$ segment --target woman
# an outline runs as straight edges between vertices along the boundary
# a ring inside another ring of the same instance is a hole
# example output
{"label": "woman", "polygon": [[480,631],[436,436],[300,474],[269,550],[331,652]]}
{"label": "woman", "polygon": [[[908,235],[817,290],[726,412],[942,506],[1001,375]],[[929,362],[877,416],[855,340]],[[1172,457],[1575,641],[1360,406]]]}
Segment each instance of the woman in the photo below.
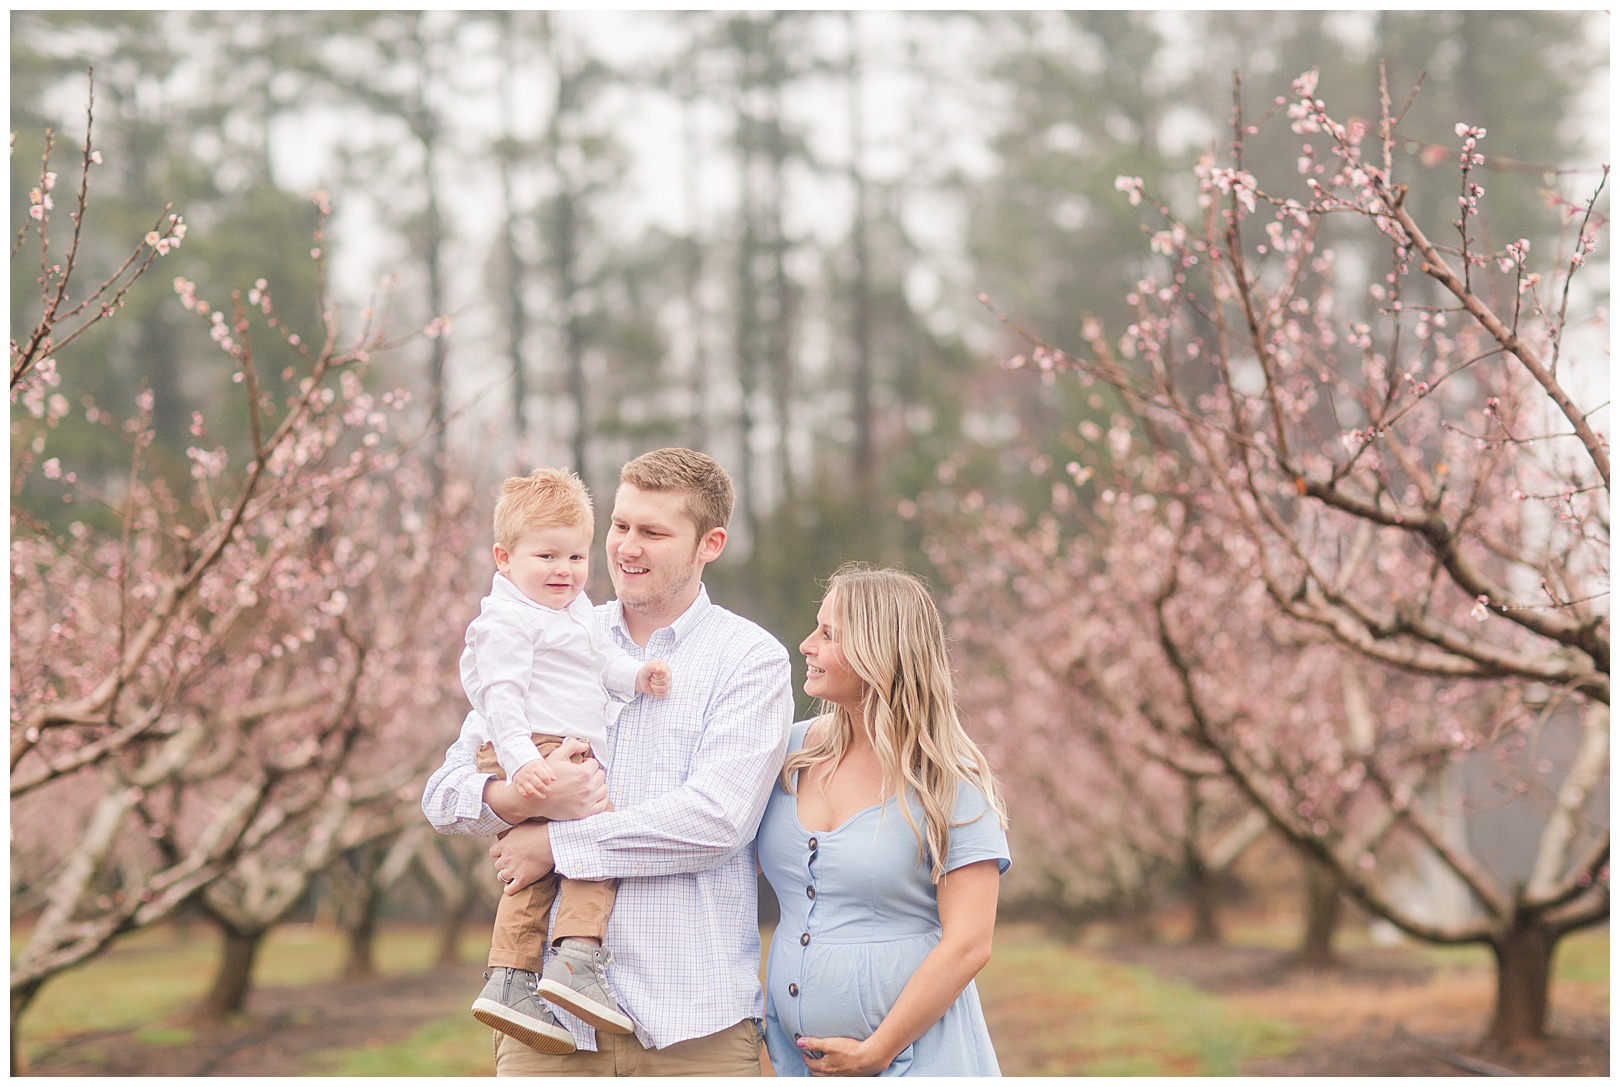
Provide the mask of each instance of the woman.
{"label": "woman", "polygon": [[809,667],[804,692],[820,700],[822,716],[794,726],[783,771],[763,817],[758,840],[761,865],[782,907],[768,962],[766,1041],[776,1075],[1000,1075],[972,978],[989,959],[1000,877],[1009,865],[1003,805],[986,761],[958,722],[943,625],[929,593],[916,578],[903,572],[846,565],[833,575],[819,610],[816,630],[799,646]]}

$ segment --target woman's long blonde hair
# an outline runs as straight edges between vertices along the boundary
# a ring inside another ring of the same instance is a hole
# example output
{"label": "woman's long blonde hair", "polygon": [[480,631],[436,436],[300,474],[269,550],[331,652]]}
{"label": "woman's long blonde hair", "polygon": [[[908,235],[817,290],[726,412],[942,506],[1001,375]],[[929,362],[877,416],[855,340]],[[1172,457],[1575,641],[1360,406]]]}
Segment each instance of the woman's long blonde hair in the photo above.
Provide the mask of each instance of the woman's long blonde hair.
{"label": "woman's long blonde hair", "polygon": [[[961,781],[981,790],[1002,826],[1006,826],[1005,807],[985,756],[964,731],[959,719],[943,623],[934,601],[920,579],[904,571],[847,564],[835,572],[827,584],[826,597],[832,604],[833,622],[844,657],[864,685],[861,707],[882,772],[884,795],[904,798],[909,787],[923,806],[926,834],[918,827],[908,802],[899,808],[919,840],[919,860],[932,854],[932,882],[943,879],[951,816]],[[786,759],[782,773],[783,788],[793,794],[795,772],[827,761],[835,768],[850,747],[856,724],[845,708],[822,702],[820,737]]]}

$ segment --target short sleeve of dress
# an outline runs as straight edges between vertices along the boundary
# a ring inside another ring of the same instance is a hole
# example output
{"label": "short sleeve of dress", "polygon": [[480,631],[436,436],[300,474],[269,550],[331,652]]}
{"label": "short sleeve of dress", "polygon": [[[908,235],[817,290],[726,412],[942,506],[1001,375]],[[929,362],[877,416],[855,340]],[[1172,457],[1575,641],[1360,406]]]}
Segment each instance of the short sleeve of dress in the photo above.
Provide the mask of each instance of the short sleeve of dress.
{"label": "short sleeve of dress", "polygon": [[976,788],[964,782],[959,782],[951,823],[945,868],[947,872],[966,865],[990,859],[997,859],[1000,873],[1005,874],[1011,864],[1006,834],[998,817],[983,794]]}

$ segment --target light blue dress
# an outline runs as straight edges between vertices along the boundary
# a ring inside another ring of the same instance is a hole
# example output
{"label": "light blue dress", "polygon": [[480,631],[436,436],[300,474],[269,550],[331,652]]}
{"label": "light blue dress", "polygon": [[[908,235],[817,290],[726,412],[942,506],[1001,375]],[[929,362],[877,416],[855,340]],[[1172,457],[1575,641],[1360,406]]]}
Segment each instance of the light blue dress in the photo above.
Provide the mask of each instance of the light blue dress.
{"label": "light blue dress", "polygon": [[[936,890],[929,877],[931,861],[918,862],[917,838],[894,802],[869,807],[829,832],[810,832],[799,823],[796,798],[777,784],[766,807],[757,839],[761,866],[781,905],[781,919],[772,939],[767,969],[766,1044],[776,1076],[810,1075],[796,1044],[797,1036],[866,1038],[889,1011],[908,980],[941,936]],[[974,983],[970,983],[944,1015],[885,1069],[881,1075],[997,1076],[1000,1072]],[[964,783],[958,793],[951,826],[946,869],[995,858],[1004,873],[1010,862],[1005,834],[982,794]],[[787,750],[800,750],[809,722],[794,725]],[[924,826],[922,808],[913,798],[912,809],[919,826]]]}

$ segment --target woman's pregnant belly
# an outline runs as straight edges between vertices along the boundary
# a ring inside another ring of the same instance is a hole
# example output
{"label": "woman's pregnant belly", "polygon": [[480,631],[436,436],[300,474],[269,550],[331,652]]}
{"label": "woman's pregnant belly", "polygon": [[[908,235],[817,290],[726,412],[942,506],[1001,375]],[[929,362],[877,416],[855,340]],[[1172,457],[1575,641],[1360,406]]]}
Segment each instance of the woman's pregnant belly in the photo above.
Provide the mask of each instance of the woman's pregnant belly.
{"label": "woman's pregnant belly", "polygon": [[767,985],[778,1020],[789,1033],[817,1037],[867,1038],[886,1016],[910,977],[940,938],[936,932],[887,941],[840,943],[814,940],[801,943],[801,935],[779,928],[773,937],[767,971]]}

